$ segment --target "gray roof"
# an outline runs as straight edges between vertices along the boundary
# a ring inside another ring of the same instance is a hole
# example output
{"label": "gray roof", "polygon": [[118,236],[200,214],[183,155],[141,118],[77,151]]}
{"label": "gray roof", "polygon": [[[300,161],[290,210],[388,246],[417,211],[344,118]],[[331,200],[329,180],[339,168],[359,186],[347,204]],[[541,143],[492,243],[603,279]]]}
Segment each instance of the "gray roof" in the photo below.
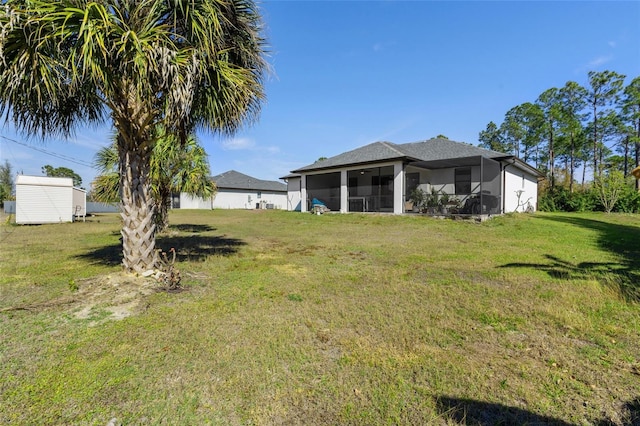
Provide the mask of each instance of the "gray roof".
{"label": "gray roof", "polygon": [[297,173],[353,165],[396,160],[419,161],[423,162],[450,159],[482,156],[488,158],[510,158],[510,155],[478,147],[465,143],[438,138],[413,143],[397,144],[389,142],[376,142],[306,166],[291,172]]}
{"label": "gray roof", "polygon": [[419,142],[398,145],[399,149],[411,156],[417,158],[422,161],[430,161],[469,157],[482,156],[486,158],[501,158],[510,157],[511,155],[474,146],[466,143],[453,141],[446,139],[437,138]]}
{"label": "gray roof", "polygon": [[284,180],[288,179],[299,178],[302,176],[300,174],[296,173],[291,173],[289,174],[279,178]]}
{"label": "gray roof", "polygon": [[214,181],[219,189],[230,189],[251,190],[264,191],[287,192],[287,186],[281,182],[275,181],[260,180],[233,170],[231,170],[212,177]]}

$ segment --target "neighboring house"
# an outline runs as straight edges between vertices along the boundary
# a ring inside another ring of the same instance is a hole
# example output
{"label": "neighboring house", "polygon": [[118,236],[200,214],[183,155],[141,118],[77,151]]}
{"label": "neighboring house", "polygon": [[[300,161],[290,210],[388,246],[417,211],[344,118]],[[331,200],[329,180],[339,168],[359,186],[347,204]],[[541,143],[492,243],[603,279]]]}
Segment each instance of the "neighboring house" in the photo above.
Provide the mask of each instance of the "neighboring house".
{"label": "neighboring house", "polygon": [[73,180],[69,178],[36,176],[18,175],[16,179],[16,204],[15,211],[17,224],[36,224],[73,222],[77,217],[86,217],[86,191],[82,189],[73,187]]}
{"label": "neighboring house", "polygon": [[287,188],[285,184],[275,181],[260,180],[233,170],[231,170],[211,178],[216,183],[217,189],[215,196],[210,199],[204,199],[184,193],[174,195],[172,199],[172,207],[183,209],[287,209]]}
{"label": "neighboring house", "polygon": [[322,160],[293,171],[289,178],[290,185],[299,178],[299,190],[295,184],[288,195],[302,199],[301,211],[310,211],[313,198],[319,200],[332,211],[347,212],[387,212],[399,214],[408,210],[412,191],[418,187],[428,194],[437,193],[439,198],[444,194],[459,200],[463,213],[487,215],[518,211],[535,210],[537,205],[537,181],[543,176],[539,171],[514,156],[473,146],[469,144],[438,138],[415,143],[397,144],[386,142],[378,142]]}

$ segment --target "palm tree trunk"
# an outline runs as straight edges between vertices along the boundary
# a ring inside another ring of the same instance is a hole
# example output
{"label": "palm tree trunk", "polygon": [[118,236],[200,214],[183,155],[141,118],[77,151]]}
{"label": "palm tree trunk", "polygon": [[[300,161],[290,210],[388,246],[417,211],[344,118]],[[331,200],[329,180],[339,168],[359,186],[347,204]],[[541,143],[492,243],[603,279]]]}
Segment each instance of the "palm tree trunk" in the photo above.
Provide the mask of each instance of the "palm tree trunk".
{"label": "palm tree trunk", "polygon": [[122,194],[122,211],[121,215],[123,220],[122,234],[123,254],[123,265],[126,272],[140,273],[157,268],[157,254],[155,248],[155,239],[156,227],[154,221],[155,204],[151,196],[149,176],[151,150],[147,141],[130,142],[121,132],[118,137],[118,147],[120,163],[120,186]]}
{"label": "palm tree trunk", "polygon": [[160,191],[158,204],[157,205],[157,210],[155,216],[156,231],[159,233],[163,232],[168,226],[168,215],[171,204],[171,192]]}

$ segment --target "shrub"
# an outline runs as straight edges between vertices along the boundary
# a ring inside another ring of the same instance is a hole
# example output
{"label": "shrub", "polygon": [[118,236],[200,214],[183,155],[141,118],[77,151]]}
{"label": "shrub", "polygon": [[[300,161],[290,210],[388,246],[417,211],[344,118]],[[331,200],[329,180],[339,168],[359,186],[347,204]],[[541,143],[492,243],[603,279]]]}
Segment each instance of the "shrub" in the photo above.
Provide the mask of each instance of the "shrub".
{"label": "shrub", "polygon": [[635,188],[635,182],[631,182],[630,184],[625,186],[620,195],[620,197],[613,210],[617,212],[632,213],[640,213],[640,193]]}
{"label": "shrub", "polygon": [[540,194],[539,203],[539,209],[542,211],[555,212],[559,211],[574,212],[580,212],[597,210],[598,202],[596,195],[589,189],[583,189],[570,192],[567,187],[557,186],[552,189],[546,189]]}
{"label": "shrub", "polygon": [[606,212],[608,213],[612,212],[620,197],[626,187],[625,179],[623,173],[617,170],[614,170],[604,173],[600,176],[596,177],[593,188],[596,193]]}

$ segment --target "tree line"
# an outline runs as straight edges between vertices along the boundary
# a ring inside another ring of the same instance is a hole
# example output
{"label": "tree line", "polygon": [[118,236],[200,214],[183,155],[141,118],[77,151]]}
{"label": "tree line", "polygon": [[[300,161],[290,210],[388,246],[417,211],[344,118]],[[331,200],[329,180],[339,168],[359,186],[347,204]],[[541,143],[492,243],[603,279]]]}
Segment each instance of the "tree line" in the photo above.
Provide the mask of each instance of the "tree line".
{"label": "tree line", "polygon": [[[510,153],[541,170],[548,178],[542,186],[541,201],[545,202],[545,196],[556,196],[561,192],[565,198],[579,198],[588,190],[595,190],[597,185],[604,186],[606,180],[620,181],[615,174],[628,176],[632,170],[640,165],[640,75],[625,85],[626,76],[613,71],[589,72],[587,85],[583,86],[574,81],[568,81],[563,87],[546,89],[535,101],[517,105],[506,112],[503,122],[499,126],[492,120],[479,135],[480,146],[500,152]],[[634,185],[636,191],[640,191],[640,181],[628,179],[629,185]],[[588,171],[591,171],[592,181],[587,181]],[[581,169],[581,176],[576,175]]]}

